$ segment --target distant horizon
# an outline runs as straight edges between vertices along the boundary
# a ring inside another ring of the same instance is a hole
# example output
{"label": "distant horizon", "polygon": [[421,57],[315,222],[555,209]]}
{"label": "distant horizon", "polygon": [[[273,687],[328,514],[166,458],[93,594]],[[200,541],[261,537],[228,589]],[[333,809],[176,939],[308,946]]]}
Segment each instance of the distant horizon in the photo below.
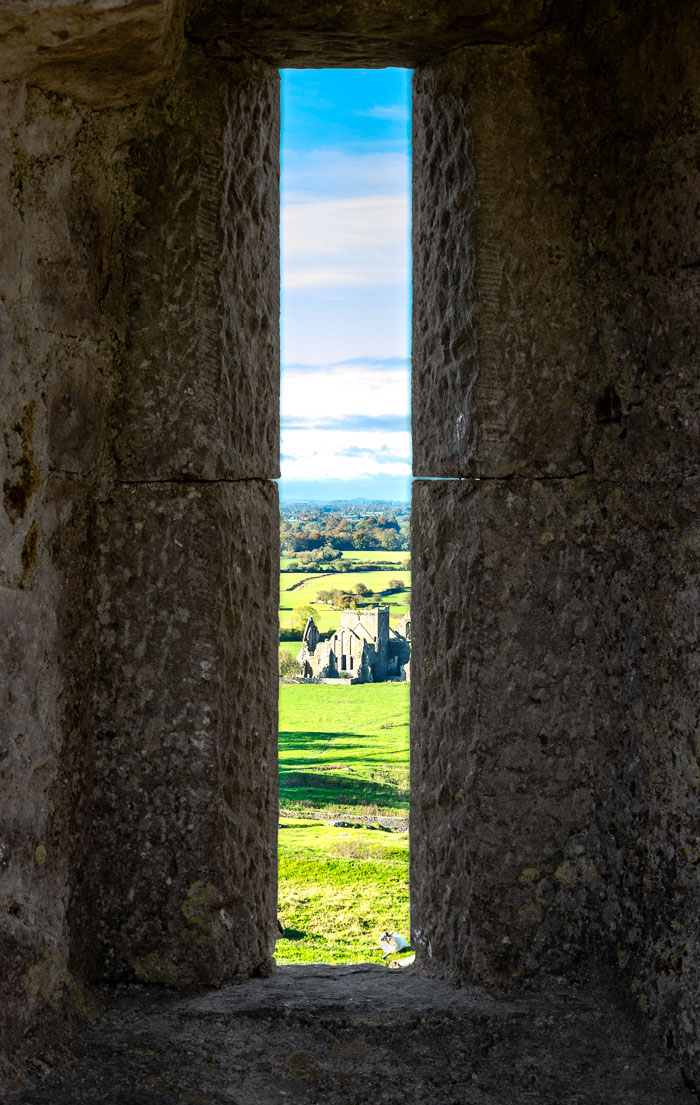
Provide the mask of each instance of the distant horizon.
{"label": "distant horizon", "polygon": [[356,498],[335,500],[304,499],[295,499],[284,500],[280,505],[293,506],[302,506],[306,505],[313,506],[336,506],[339,508],[347,504],[351,505],[356,504],[375,504],[380,507],[410,507],[410,502],[396,500]]}
{"label": "distant horizon", "polygon": [[329,480],[289,481],[277,479],[281,503],[298,502],[346,502],[369,501],[410,504],[411,499],[410,488],[403,480],[383,481],[376,484],[369,481],[341,481]]}

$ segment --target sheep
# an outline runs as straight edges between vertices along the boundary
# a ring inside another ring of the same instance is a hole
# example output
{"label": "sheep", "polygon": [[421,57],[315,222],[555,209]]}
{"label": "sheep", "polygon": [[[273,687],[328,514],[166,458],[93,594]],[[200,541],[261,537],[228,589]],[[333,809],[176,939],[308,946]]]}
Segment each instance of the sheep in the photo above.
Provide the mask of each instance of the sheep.
{"label": "sheep", "polygon": [[388,929],[380,936],[379,943],[385,954],[381,958],[386,959],[388,955],[401,952],[409,948],[407,941],[398,933],[391,933]]}

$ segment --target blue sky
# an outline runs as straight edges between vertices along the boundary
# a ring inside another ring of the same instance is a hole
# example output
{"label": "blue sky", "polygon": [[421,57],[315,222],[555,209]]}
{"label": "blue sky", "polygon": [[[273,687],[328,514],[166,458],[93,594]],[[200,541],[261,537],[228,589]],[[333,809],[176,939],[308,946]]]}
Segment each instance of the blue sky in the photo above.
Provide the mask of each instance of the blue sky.
{"label": "blue sky", "polygon": [[410,279],[410,73],[405,70],[282,70],[282,498],[407,498],[410,472],[409,393]]}

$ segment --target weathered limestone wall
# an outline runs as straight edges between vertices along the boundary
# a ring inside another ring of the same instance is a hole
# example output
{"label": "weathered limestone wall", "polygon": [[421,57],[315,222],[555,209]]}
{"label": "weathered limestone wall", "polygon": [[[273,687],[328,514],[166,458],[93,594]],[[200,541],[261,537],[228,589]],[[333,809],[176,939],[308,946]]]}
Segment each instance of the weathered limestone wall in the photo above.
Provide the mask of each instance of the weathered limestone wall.
{"label": "weathered limestone wall", "polygon": [[133,104],[155,89],[175,71],[182,51],[185,4],[179,0],[73,0],[4,0],[0,12],[0,81],[20,80],[97,107]]}
{"label": "weathered limestone wall", "polygon": [[0,520],[0,652],[2,656],[0,887],[0,1027],[9,1056],[27,1030],[85,1012],[80,983],[109,975],[173,982],[218,981],[267,969],[273,940],[276,888],[276,681],[260,675],[276,669],[278,511],[274,483],[278,460],[278,74],[264,63],[211,64],[196,53],[185,59],[178,77],[148,104],[97,113],[58,96],[8,84],[3,92],[0,330],[3,507]]}
{"label": "weathered limestone wall", "polygon": [[[263,677],[276,663],[278,511],[275,485],[265,481],[278,474],[278,222],[279,76],[269,66],[253,61],[236,66],[213,65],[196,52],[186,58],[175,81],[143,111],[134,129],[128,165],[132,214],[124,245],[126,331],[120,357],[115,433],[116,488],[101,504],[96,525],[98,642],[95,728],[90,741],[92,834],[100,849],[88,853],[73,916],[76,945],[88,956],[90,976],[187,983],[214,983],[268,969],[274,938],[276,891],[276,683]],[[119,859],[105,871],[110,855]]]}
{"label": "weathered limestone wall", "polygon": [[94,502],[108,473],[107,436],[112,390],[113,335],[110,314],[113,234],[122,211],[119,195],[121,164],[119,122],[22,86],[2,86],[0,157],[2,163],[0,277],[0,479],[3,497],[0,518],[0,776],[3,797],[0,803],[0,1036],[11,1058],[15,1046],[37,1017],[65,1023],[82,1004],[79,980],[69,963],[68,904],[76,882],[76,864],[84,844],[72,817],[85,777],[85,742],[89,729],[94,636],[88,596]]}
{"label": "weathered limestone wall", "polygon": [[364,67],[397,66],[411,68],[454,47],[474,42],[508,42],[529,38],[552,17],[551,5],[542,0],[442,0],[428,5],[421,0],[382,0],[381,4],[360,0],[346,0],[341,4],[320,4],[315,0],[300,0],[292,6],[282,0],[198,0],[190,8],[186,24],[189,37],[203,44],[209,56],[238,57],[248,50],[282,68]]}
{"label": "weathered limestone wall", "polygon": [[639,721],[628,726],[617,791],[611,804],[609,854],[620,875],[615,953],[626,983],[642,1011],[649,1014],[664,1033],[668,1047],[678,1049],[696,1085],[700,1080],[700,861],[698,681],[700,582],[697,557],[700,546],[700,387],[697,376],[700,304],[698,210],[700,187],[699,91],[700,87],[700,11],[687,2],[674,8],[672,19],[663,5],[650,5],[641,26],[631,19],[618,21],[613,36],[603,22],[589,27],[587,65],[601,67],[605,94],[591,100],[591,114],[617,116],[616,134],[602,140],[599,181],[592,197],[599,213],[595,231],[601,257],[600,272],[619,270],[619,277],[608,280],[606,309],[601,311],[601,346],[611,364],[607,432],[594,460],[595,471],[621,477],[628,523],[625,535],[627,573],[634,580],[637,616],[644,619],[644,658],[624,665],[625,679],[641,674]]}
{"label": "weathered limestone wall", "polygon": [[413,673],[413,911],[425,969],[449,977],[495,983],[590,974],[596,963],[619,963],[624,984],[697,1070],[697,649],[698,433],[696,381],[697,246],[692,239],[696,186],[697,66],[690,4],[668,13],[651,4],[643,22],[594,18],[565,40],[552,35],[529,47],[483,47],[458,51],[416,73],[414,145],[414,461],[416,474],[443,478],[441,483],[417,483],[414,502],[415,610],[432,612],[416,619]]}

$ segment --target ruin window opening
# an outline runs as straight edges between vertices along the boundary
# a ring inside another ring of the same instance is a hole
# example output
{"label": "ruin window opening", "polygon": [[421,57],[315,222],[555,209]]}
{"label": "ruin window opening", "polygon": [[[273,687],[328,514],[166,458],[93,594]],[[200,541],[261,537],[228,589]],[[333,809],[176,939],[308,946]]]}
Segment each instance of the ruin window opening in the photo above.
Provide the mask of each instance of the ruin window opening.
{"label": "ruin window opening", "polygon": [[[280,883],[278,909],[283,930],[309,929],[314,919],[289,916],[291,896],[286,891],[289,843],[296,831],[286,814],[294,809],[295,790],[320,819],[333,803],[360,826],[356,855],[368,846],[362,835],[383,814],[396,823],[405,860],[399,884],[376,916],[359,961],[381,957],[379,934],[388,927],[408,935],[408,684],[410,647],[400,625],[409,618],[410,357],[410,74],[408,70],[282,70],[281,231],[282,416],[280,662],[291,678],[280,686]],[[335,948],[327,940],[306,959],[282,937],[275,952],[278,962],[358,962],[358,952],[338,932]],[[347,687],[338,701],[335,683]]]}

